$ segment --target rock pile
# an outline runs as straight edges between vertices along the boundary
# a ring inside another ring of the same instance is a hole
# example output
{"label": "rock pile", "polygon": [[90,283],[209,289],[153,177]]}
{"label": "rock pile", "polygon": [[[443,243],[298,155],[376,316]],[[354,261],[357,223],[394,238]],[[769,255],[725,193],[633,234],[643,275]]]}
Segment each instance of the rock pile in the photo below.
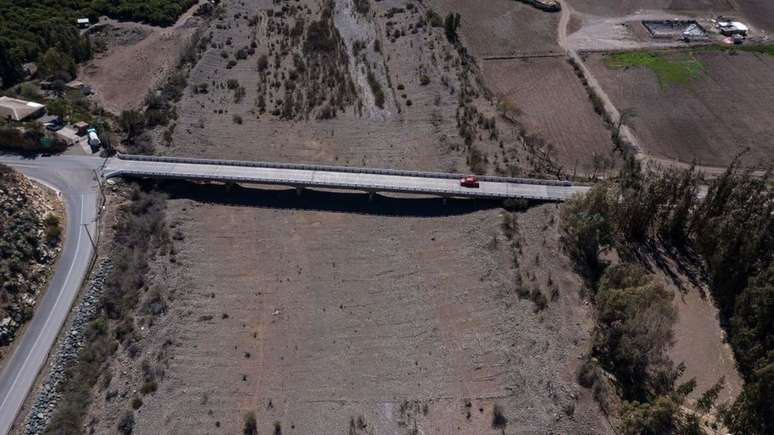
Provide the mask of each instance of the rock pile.
{"label": "rock pile", "polygon": [[79,353],[85,344],[83,339],[89,322],[94,319],[98,311],[105,279],[113,267],[107,258],[98,264],[82,301],[76,309],[75,316],[67,333],[53,357],[48,377],[38,394],[26,420],[24,435],[33,435],[43,433],[46,428],[58,402],[61,398],[61,389],[64,378],[65,372],[73,363],[77,362]]}

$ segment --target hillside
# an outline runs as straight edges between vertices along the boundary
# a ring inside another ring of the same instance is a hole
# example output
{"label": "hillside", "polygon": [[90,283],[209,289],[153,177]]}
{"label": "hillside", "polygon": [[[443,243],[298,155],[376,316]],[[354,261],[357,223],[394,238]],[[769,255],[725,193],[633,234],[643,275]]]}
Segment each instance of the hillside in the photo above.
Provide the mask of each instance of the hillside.
{"label": "hillside", "polygon": [[43,287],[60,248],[61,230],[59,222],[59,206],[51,204],[49,194],[6,166],[0,164],[0,360],[5,352],[5,347],[12,343],[20,327],[32,317],[37,296]]}

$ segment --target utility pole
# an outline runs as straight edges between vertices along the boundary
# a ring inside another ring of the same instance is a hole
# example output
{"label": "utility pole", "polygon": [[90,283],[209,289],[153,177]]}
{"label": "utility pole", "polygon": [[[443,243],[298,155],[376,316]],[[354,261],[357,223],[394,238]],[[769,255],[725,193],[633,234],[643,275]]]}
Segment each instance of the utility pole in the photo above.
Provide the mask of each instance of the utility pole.
{"label": "utility pole", "polygon": [[96,254],[97,248],[97,247],[92,237],[88,228],[88,224],[84,223],[83,224],[84,228],[95,252]]}
{"label": "utility pole", "polygon": [[104,195],[102,181],[100,176],[96,169],[94,169],[95,179],[97,181],[99,189],[99,192],[102,200],[102,204],[100,205],[98,213],[101,214],[102,207],[106,202],[105,193]]}

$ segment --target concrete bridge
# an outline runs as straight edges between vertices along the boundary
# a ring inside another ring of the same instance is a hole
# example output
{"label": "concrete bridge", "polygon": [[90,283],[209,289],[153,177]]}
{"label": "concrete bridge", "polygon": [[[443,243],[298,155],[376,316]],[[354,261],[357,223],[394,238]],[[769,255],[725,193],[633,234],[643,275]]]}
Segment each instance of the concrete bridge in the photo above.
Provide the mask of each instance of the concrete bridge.
{"label": "concrete bridge", "polygon": [[478,177],[480,188],[467,188],[460,185],[461,174],[313,165],[177,158],[149,156],[120,155],[107,160],[102,172],[105,178],[126,177],[215,181],[287,186],[299,189],[308,188],[320,188],[362,191],[369,193],[400,193],[433,195],[444,197],[498,199],[519,198],[546,201],[565,201],[574,194],[587,192],[590,187],[574,185],[570,182],[560,181],[484,176]]}

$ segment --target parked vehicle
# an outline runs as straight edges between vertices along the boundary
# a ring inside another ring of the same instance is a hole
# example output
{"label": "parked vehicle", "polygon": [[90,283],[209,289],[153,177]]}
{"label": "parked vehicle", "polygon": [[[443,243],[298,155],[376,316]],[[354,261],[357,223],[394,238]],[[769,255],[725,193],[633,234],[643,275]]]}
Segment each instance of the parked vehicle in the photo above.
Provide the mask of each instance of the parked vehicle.
{"label": "parked vehicle", "polygon": [[89,128],[87,131],[88,139],[88,143],[92,150],[96,150],[100,148],[101,142],[95,128]]}
{"label": "parked vehicle", "polygon": [[462,187],[471,188],[479,188],[479,184],[478,180],[476,176],[466,176],[461,179],[460,180],[460,184]]}

